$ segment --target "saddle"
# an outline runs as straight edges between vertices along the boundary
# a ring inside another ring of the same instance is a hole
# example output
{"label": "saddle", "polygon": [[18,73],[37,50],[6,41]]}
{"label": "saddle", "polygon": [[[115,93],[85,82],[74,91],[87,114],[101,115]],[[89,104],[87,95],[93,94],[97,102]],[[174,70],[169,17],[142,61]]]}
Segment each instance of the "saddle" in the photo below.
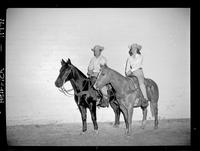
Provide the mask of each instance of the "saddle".
{"label": "saddle", "polygon": [[139,86],[138,80],[136,76],[132,75],[131,76],[127,76],[128,79],[130,83],[129,85],[130,89],[132,89],[133,90],[138,88]]}
{"label": "saddle", "polygon": [[[94,76],[90,76],[92,77],[88,78],[90,82],[90,87],[91,91],[89,91],[93,93],[92,94],[91,96],[95,99],[93,100],[97,100],[98,98],[98,105],[96,106],[101,107],[108,107],[108,103],[111,99],[112,101],[114,96],[115,96],[114,91],[111,85],[110,84],[106,85],[108,89],[107,92],[107,96],[108,100],[104,100],[104,98],[102,92],[100,90],[96,90],[93,86],[95,83],[97,79],[98,78]],[[96,92],[93,92],[94,91]]]}
{"label": "saddle", "polygon": [[146,106],[146,101],[145,103],[144,98],[139,85],[138,78],[136,76],[132,75],[131,76],[127,76],[127,77],[129,81],[129,86],[130,90],[134,90],[135,92],[135,90],[139,92],[137,92],[138,96],[138,97],[135,102],[134,107],[137,107],[143,105],[141,106]]}

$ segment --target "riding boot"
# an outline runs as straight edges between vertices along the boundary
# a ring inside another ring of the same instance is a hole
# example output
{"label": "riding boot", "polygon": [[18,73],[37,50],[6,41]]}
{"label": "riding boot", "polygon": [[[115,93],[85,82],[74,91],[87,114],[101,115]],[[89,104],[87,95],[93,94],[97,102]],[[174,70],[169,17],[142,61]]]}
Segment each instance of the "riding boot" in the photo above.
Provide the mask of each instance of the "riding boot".
{"label": "riding boot", "polygon": [[101,91],[96,91],[97,93],[96,101],[97,99],[96,104],[96,106],[100,107],[99,106],[101,105],[102,95]]}
{"label": "riding boot", "polygon": [[147,107],[149,104],[147,99],[143,98],[142,101],[142,105],[140,106],[144,107]]}
{"label": "riding boot", "polygon": [[102,107],[109,107],[109,98],[103,97],[102,99],[98,100],[97,101],[97,106]]}
{"label": "riding boot", "polygon": [[103,102],[102,105],[108,107],[109,107],[109,98],[107,97],[103,97],[102,102]]}
{"label": "riding boot", "polygon": [[101,98],[97,98],[96,106],[100,106],[101,104]]}

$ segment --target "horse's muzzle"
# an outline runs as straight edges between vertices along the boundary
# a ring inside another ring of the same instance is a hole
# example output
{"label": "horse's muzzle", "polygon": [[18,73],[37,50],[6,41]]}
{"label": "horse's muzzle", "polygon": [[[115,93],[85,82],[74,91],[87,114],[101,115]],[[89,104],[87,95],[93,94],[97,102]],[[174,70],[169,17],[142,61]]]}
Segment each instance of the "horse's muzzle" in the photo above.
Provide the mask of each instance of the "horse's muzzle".
{"label": "horse's muzzle", "polygon": [[59,88],[62,87],[63,83],[61,81],[57,80],[55,82],[55,86]]}

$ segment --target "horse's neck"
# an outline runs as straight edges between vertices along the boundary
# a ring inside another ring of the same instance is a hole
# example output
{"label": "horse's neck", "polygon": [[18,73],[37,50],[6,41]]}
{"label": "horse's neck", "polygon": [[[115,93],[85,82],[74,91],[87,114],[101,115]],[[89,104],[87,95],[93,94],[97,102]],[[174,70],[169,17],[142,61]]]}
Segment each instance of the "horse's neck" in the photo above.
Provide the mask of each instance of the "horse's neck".
{"label": "horse's neck", "polygon": [[75,69],[74,68],[72,75],[72,79],[70,81],[72,86],[74,90],[74,91],[78,92],[76,91],[81,91],[82,87],[82,84],[85,78],[86,77],[80,76],[82,75],[77,73],[79,72]]}
{"label": "horse's neck", "polygon": [[113,78],[110,78],[110,82],[113,87],[115,90],[117,94],[121,94],[122,90],[124,87],[123,88],[124,82],[128,83],[127,82],[126,78],[115,71],[111,70],[111,77]]}
{"label": "horse's neck", "polygon": [[74,91],[77,92],[78,88],[76,85],[76,84],[74,80],[75,79],[71,79],[70,82],[72,86]]}
{"label": "horse's neck", "polygon": [[111,80],[110,82],[112,86],[116,92],[116,93],[120,93],[121,92],[120,89],[121,91],[120,84],[119,85],[115,82],[113,81],[115,80]]}

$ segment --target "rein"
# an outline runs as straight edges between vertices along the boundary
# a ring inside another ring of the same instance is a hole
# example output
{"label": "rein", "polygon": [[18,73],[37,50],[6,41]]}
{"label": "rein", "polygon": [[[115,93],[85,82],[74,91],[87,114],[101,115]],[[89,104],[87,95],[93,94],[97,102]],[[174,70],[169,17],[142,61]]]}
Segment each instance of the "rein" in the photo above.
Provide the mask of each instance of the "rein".
{"label": "rein", "polygon": [[[61,92],[65,95],[69,97],[71,97],[75,95],[79,96],[83,96],[81,95],[85,94],[89,95],[88,89],[87,91],[80,91],[79,93],[75,92],[73,88],[71,89],[66,90],[64,86],[63,86],[58,90]],[[68,93],[72,91],[74,91],[74,94],[69,94],[71,93]],[[84,89],[87,83],[86,82],[83,88]],[[89,81],[89,79],[86,80]]]}
{"label": "rein", "polygon": [[[88,81],[89,83],[90,81],[91,80],[87,78],[86,80],[85,78],[86,81],[81,91],[77,93],[73,88],[66,90],[65,86],[64,88],[64,83],[63,85],[60,89],[59,87],[59,91],[68,97],[71,97],[75,95],[79,97],[85,94],[88,95],[86,97],[92,96],[93,97],[97,96],[95,95],[94,94],[90,92],[91,86],[92,85],[89,85],[89,89],[84,91],[83,90],[86,86]],[[116,95],[112,93],[111,95],[107,95],[107,97],[111,97]],[[102,98],[103,96],[103,94],[102,94],[98,92],[97,92]],[[69,93],[72,91],[74,91],[74,94]],[[67,77],[69,75],[68,73]],[[99,74],[98,75],[99,77]]]}
{"label": "rein", "polygon": [[63,93],[65,95],[69,97],[74,95],[69,93],[71,91],[73,91],[73,88],[68,90],[65,89],[64,86],[60,88],[59,87],[59,91]]}

